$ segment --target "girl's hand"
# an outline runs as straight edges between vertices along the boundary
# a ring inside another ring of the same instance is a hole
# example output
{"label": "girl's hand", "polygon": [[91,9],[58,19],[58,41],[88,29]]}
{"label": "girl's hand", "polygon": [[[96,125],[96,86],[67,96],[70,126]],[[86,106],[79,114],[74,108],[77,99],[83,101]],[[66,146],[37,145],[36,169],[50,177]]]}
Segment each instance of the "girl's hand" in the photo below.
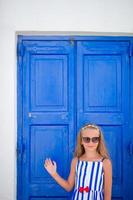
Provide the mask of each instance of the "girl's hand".
{"label": "girl's hand", "polygon": [[56,172],[57,166],[55,161],[51,161],[51,159],[46,159],[44,165],[45,169],[47,170],[49,174],[53,176]]}

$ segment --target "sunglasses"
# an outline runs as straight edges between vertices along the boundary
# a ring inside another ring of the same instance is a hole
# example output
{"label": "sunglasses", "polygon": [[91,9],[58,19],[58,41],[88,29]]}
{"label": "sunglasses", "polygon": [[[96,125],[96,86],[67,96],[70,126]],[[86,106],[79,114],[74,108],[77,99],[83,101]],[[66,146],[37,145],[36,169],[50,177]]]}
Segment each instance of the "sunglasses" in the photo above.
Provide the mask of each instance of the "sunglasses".
{"label": "sunglasses", "polygon": [[90,143],[91,140],[93,143],[98,143],[100,139],[100,137],[91,137],[93,138],[87,137],[82,137],[83,142],[88,143]]}

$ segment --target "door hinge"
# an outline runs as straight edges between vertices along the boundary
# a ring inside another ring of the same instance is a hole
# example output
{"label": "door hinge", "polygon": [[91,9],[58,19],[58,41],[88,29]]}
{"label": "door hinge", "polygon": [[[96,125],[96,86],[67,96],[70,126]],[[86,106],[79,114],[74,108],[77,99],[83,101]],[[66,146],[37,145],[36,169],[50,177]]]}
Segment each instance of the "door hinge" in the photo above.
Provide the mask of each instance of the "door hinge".
{"label": "door hinge", "polygon": [[22,157],[23,154],[25,150],[25,146],[24,142],[21,142],[17,144],[17,150],[16,148],[17,155],[18,157]]}
{"label": "door hinge", "polygon": [[128,151],[130,156],[132,156],[133,154],[133,143],[131,142],[128,147]]}
{"label": "door hinge", "polygon": [[133,56],[133,42],[130,42],[129,51],[129,55],[130,57]]}
{"label": "door hinge", "polygon": [[73,47],[74,45],[74,38],[71,38],[70,41],[70,43]]}

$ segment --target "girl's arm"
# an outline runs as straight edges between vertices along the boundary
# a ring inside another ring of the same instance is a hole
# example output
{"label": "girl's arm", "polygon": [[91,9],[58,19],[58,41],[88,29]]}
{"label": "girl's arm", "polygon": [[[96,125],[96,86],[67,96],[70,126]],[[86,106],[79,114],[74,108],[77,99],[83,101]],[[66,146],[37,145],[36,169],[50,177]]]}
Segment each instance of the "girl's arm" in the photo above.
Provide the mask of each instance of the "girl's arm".
{"label": "girl's arm", "polygon": [[103,162],[104,172],[104,200],[111,200],[112,186],[112,165],[110,160],[109,159],[105,159]]}
{"label": "girl's arm", "polygon": [[56,181],[57,183],[67,191],[69,191],[67,192],[71,191],[74,185],[75,179],[75,175],[76,165],[77,159],[76,157],[74,158],[73,159],[71,163],[71,168],[69,176],[67,180],[63,179],[56,171],[57,165],[56,167],[56,162],[52,161],[54,162],[52,163],[51,159],[46,159],[45,162],[44,166],[45,168],[49,173]]}

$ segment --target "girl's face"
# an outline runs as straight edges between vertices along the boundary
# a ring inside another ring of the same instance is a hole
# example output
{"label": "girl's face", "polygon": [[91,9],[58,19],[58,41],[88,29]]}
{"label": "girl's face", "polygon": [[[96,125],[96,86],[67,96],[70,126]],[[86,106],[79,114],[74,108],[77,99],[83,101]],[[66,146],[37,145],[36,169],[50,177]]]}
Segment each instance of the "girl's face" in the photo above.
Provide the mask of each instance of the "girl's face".
{"label": "girl's face", "polygon": [[82,130],[81,135],[81,139],[82,137],[81,143],[84,147],[86,151],[96,151],[99,143],[99,139],[100,139],[99,137],[100,135],[98,130],[89,128],[85,128],[87,129]]}

